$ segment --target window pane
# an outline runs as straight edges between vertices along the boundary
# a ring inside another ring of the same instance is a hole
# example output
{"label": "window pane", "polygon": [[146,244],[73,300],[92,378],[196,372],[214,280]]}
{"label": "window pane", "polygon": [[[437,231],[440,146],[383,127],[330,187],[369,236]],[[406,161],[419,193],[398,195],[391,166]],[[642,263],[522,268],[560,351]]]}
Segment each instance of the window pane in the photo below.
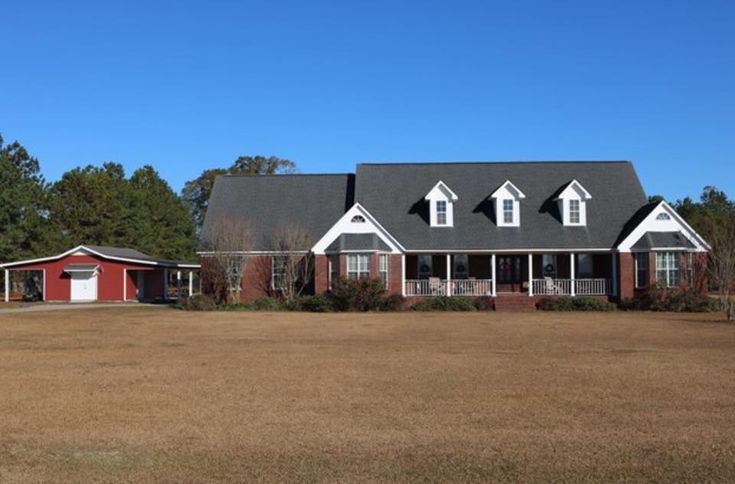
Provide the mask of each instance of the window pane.
{"label": "window pane", "polygon": [[503,200],[503,219],[504,223],[509,224],[513,223],[514,204],[513,200],[509,200],[505,199],[507,200]]}
{"label": "window pane", "polygon": [[570,212],[569,217],[570,223],[576,224],[580,223],[580,200],[569,200],[569,206]]}

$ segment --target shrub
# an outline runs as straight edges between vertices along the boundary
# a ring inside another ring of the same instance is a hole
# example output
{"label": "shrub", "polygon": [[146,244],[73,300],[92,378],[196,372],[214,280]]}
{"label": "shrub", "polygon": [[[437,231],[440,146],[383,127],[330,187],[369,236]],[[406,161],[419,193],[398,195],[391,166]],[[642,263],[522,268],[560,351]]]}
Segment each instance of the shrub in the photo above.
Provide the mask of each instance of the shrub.
{"label": "shrub", "polygon": [[314,295],[307,295],[301,296],[293,300],[288,306],[289,310],[311,312],[328,312],[333,310],[333,304],[331,298],[324,294],[318,294]]}
{"label": "shrub", "polygon": [[627,310],[669,311],[678,312],[709,312],[719,310],[720,306],[718,301],[706,295],[693,290],[673,288],[666,288],[658,286],[652,286],[639,293],[635,298],[622,301],[620,307]]}
{"label": "shrub", "polygon": [[212,310],[216,308],[215,300],[210,296],[203,294],[199,294],[190,296],[178,298],[176,307],[185,310],[201,311],[206,310]]}
{"label": "shrub", "polygon": [[263,297],[242,303],[228,305],[226,309],[242,309],[260,311],[281,311],[287,309],[285,302],[280,299],[272,297]]}
{"label": "shrub", "polygon": [[475,309],[482,311],[487,311],[494,310],[494,298],[487,296],[482,296],[475,299]]}
{"label": "shrub", "polygon": [[381,304],[380,311],[399,311],[403,310],[405,302],[405,298],[398,294],[392,294],[382,299]]}
{"label": "shrub", "polygon": [[617,308],[615,304],[598,298],[588,297],[580,296],[582,297],[571,297],[543,298],[538,301],[536,306],[539,310],[554,311],[611,311]]}
{"label": "shrub", "polygon": [[332,302],[333,308],[338,311],[347,311],[351,310],[360,311],[383,310],[392,303],[386,301],[387,297],[384,285],[379,279],[366,279],[354,280],[342,278],[334,282],[329,296]]}
{"label": "shrub", "polygon": [[411,309],[415,311],[473,311],[476,309],[475,302],[472,298],[464,297],[452,297],[440,296],[421,299],[412,305]]}

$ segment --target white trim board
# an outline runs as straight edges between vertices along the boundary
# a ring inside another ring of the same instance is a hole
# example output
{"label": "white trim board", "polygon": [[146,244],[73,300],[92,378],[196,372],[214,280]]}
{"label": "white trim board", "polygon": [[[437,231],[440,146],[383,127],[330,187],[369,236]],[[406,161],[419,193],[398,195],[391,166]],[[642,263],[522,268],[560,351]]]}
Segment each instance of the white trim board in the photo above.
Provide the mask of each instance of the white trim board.
{"label": "white trim board", "polygon": [[[315,255],[325,255],[327,247],[342,234],[368,234],[375,233],[391,249],[391,253],[398,254],[405,251],[399,242],[363,207],[359,203],[355,203],[316,243],[311,250]],[[352,218],[356,215],[363,215],[365,222],[352,222]]]}
{"label": "white trim board", "polygon": [[[617,248],[621,252],[631,252],[634,244],[647,232],[679,232],[691,242],[695,247],[694,251],[699,252],[707,252],[710,248],[709,244],[665,201],[661,201],[633,230],[630,234],[621,241]],[[658,220],[657,216],[663,212],[669,215],[669,220]]]}
{"label": "white trim board", "polygon": [[103,259],[108,260],[160,267],[200,268],[200,264],[164,264],[154,261],[150,261],[111,256],[99,252],[91,249],[83,245],[79,246],[54,256],[4,263],[0,267],[11,267],[46,262],[60,259],[70,255],[87,255],[91,254],[99,257]]}

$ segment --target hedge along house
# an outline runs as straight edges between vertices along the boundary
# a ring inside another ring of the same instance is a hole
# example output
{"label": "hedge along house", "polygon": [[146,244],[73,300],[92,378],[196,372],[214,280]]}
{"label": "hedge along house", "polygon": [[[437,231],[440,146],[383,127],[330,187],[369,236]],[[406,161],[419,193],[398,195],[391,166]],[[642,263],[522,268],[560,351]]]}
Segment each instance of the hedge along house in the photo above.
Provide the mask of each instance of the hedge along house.
{"label": "hedge along house", "polygon": [[169,282],[173,275],[177,284],[174,294],[180,294],[187,289],[182,286],[182,274],[188,276],[188,293],[194,293],[194,273],[198,272],[199,264],[172,261],[153,257],[133,249],[82,245],[63,253],[49,257],[0,264],[0,269],[4,270],[4,300],[8,302],[14,289],[11,284],[12,274],[16,272],[35,274],[32,278],[42,301],[66,301],[79,302],[102,301],[123,301],[166,300],[170,295]]}
{"label": "hedge along house", "polygon": [[[279,227],[297,226],[308,231],[312,239],[297,250],[314,261],[313,291],[326,292],[337,277],[382,279],[390,292],[410,297],[435,296],[491,296],[497,301],[525,296],[585,295],[627,299],[651,284],[702,289],[708,244],[665,202],[649,204],[631,162],[519,162],[358,164],[355,174],[323,175],[222,176],[216,180],[203,229],[204,236],[215,219],[247,219],[255,232],[256,245],[241,254],[247,263],[241,286],[246,298],[278,292],[279,255],[271,238]],[[201,252],[203,267],[211,253]],[[269,266],[269,272],[255,269]]]}

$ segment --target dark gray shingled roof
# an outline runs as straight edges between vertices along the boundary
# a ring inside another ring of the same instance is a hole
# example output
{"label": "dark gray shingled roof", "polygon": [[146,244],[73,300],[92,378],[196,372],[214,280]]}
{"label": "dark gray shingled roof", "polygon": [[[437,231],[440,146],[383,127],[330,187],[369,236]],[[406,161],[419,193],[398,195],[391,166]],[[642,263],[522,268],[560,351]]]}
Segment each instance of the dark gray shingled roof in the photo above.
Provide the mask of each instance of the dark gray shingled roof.
{"label": "dark gray shingled roof", "polygon": [[635,250],[646,250],[654,248],[696,248],[684,235],[679,232],[646,232],[631,248]]}
{"label": "dark gray shingled roof", "polygon": [[[647,201],[631,162],[613,161],[609,162],[515,162],[358,164],[356,173],[355,200],[360,203],[408,250],[534,249],[546,248],[575,249],[613,247],[623,228]],[[554,196],[573,179],[578,180],[593,197],[587,203],[587,227],[563,227]],[[520,201],[521,227],[498,227],[495,223],[492,201],[488,196],[507,180],[508,179],[528,197]],[[432,228],[429,224],[429,207],[424,197],[440,179],[459,197],[454,206],[454,228]]]}
{"label": "dark gray shingled roof", "polygon": [[326,248],[325,252],[330,253],[330,252],[337,253],[345,251],[355,251],[359,250],[368,251],[382,251],[391,252],[390,248],[376,233],[364,234],[351,234],[347,233],[341,235],[336,239]]}
{"label": "dark gray shingled roof", "polygon": [[83,245],[87,248],[102,255],[107,257],[127,259],[137,260],[149,262],[164,266],[192,265],[198,263],[194,262],[175,261],[151,256],[134,249],[104,246]]}
{"label": "dark gray shingled roof", "polygon": [[309,245],[302,250],[307,250],[330,229],[353,203],[354,183],[354,174],[317,174],[311,175],[283,174],[281,175],[228,175],[217,177],[208,206],[200,240],[204,239],[213,220],[226,217],[231,218],[245,219],[252,225],[256,235],[256,239],[253,250],[260,251],[272,250],[272,238],[274,231],[293,225],[297,225],[310,233]]}

